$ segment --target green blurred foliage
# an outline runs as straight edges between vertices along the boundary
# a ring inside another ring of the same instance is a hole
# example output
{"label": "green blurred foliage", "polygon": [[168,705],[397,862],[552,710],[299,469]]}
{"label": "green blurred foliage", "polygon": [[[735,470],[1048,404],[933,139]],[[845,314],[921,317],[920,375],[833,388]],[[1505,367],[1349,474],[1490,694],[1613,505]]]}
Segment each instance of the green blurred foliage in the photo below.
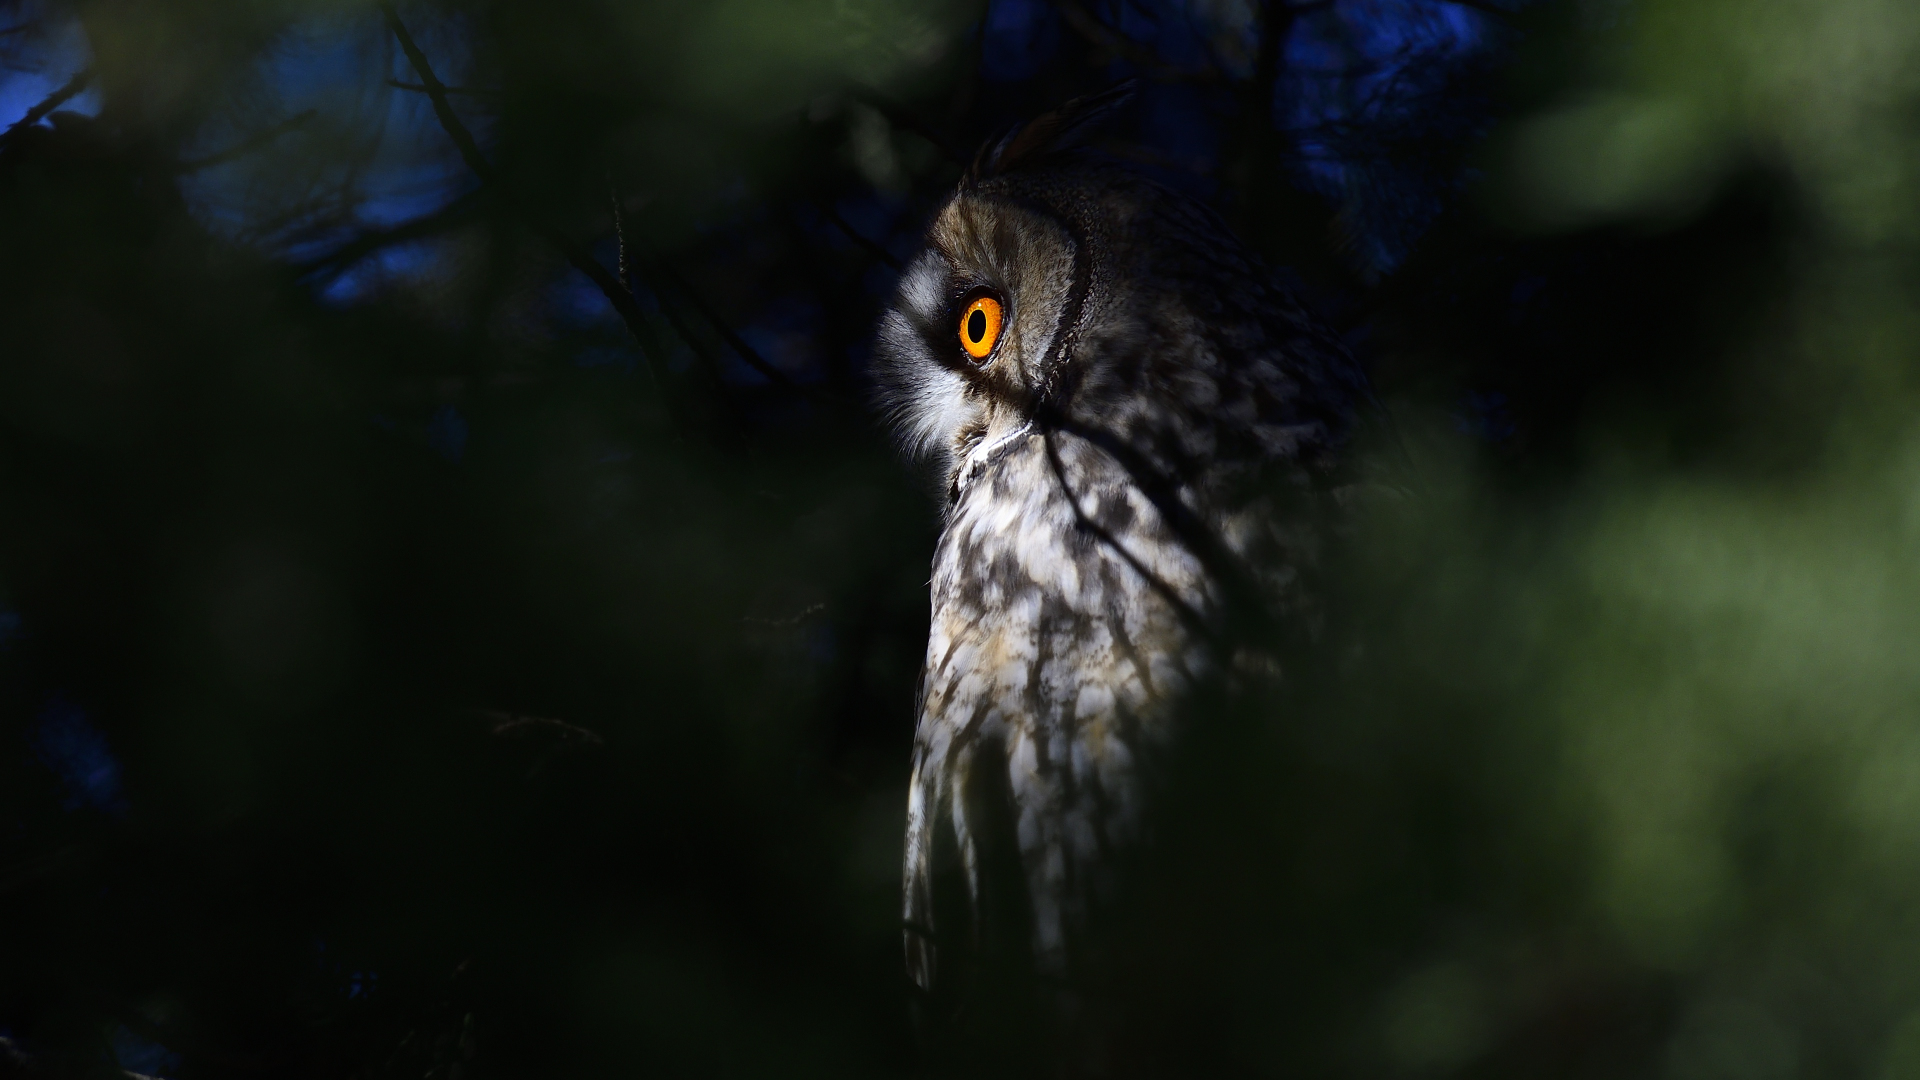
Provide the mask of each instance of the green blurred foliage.
{"label": "green blurred foliage", "polygon": [[[0,612],[0,844],[0,1037],[0,1076],[114,1073],[116,1036],[169,1050],[168,1076],[1060,1074],[1642,1077],[1723,1080],[1920,1073],[1920,451],[1914,359],[1920,347],[1920,7],[1887,0],[1662,0],[1544,4],[1515,19],[1494,134],[1463,146],[1480,177],[1391,275],[1353,269],[1335,210],[1287,188],[1259,132],[1223,142],[1218,198],[1264,252],[1294,264],[1364,343],[1386,417],[1353,451],[1370,481],[1327,578],[1333,620],[1275,689],[1205,688],[1089,997],[1093,1044],[1052,1041],[1025,985],[980,997],[957,1032],[915,1036],[896,929],[901,817],[937,501],[863,409],[857,355],[874,315],[876,254],[795,225],[794,210],[878,190],[910,230],[1015,94],[977,85],[978,7],[897,2],[442,4],[400,10],[492,155],[499,179],[409,225],[360,216],[394,123],[439,136],[426,105],[398,114],[353,56],[402,75],[377,10],[362,4],[94,2],[18,13],[81,20],[103,106],[0,144]],[[722,331],[799,287],[819,301],[803,364],[770,349],[798,393],[743,372]],[[569,274],[543,229],[613,260],[609,200],[622,203],[635,275],[652,300],[632,339]],[[118,763],[111,798],[74,789],[50,733],[78,710]],[[326,294],[348,246],[368,257],[426,237],[441,271],[372,270],[350,304]],[[1020,91],[1033,106],[1109,77],[1114,55],[1082,41]],[[1234,79],[1252,76],[1251,5],[1200,5]],[[399,156],[437,176],[465,176],[446,142],[418,140]],[[192,167],[309,108],[313,116],[218,166]]]}

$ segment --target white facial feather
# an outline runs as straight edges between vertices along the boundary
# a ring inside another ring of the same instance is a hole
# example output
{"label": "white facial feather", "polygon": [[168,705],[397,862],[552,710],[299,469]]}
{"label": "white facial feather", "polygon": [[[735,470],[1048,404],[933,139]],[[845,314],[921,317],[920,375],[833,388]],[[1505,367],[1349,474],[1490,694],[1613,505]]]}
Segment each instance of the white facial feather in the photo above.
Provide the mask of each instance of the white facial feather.
{"label": "white facial feather", "polygon": [[937,458],[946,473],[953,469],[955,434],[977,420],[984,407],[969,393],[965,380],[928,351],[928,334],[938,337],[947,314],[946,286],[952,270],[938,254],[929,250],[916,259],[902,275],[896,306],[883,315],[878,335],[880,403],[905,452],[916,459]]}
{"label": "white facial feather", "polygon": [[961,360],[952,301],[963,288],[985,285],[997,291],[1009,310],[1001,344],[986,372],[1005,387],[1025,385],[1032,377],[1030,352],[1041,350],[1051,341],[1072,284],[1073,243],[1060,226],[1015,206],[961,197],[947,204],[931,228],[940,237],[902,273],[893,307],[882,316],[877,341],[879,403],[905,451],[914,458],[938,462],[946,479],[952,479],[963,455],[963,444],[976,442],[996,425],[1010,430],[1023,420],[954,368]]}

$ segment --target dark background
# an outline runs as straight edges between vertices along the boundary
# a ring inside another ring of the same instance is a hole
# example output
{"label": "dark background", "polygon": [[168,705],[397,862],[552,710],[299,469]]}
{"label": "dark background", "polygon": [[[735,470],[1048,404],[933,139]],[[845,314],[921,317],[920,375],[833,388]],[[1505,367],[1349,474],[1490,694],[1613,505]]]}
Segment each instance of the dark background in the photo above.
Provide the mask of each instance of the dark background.
{"label": "dark background", "polygon": [[1303,660],[1275,699],[1195,701],[1200,738],[1119,940],[1107,1071],[1148,1075],[1911,1077],[1920,1061],[1920,443],[1912,421],[1920,327],[1920,10],[1893,0],[991,0],[486,0],[402,5],[393,13],[447,92],[448,124],[381,7],[344,0],[0,1],[0,276],[0,1076],[138,1073],[174,1077],[1056,1074],[1060,1056],[1019,1000],[978,1002],[957,1043],[915,1037],[897,922],[903,803],[937,505],[931,479],[897,458],[867,403],[869,334],[899,264],[981,140],[1066,98],[1139,76],[1142,92],[1099,148],[1217,207],[1348,340],[1380,391],[1379,422],[1352,448],[1393,494],[1364,504],[1333,574],[1336,653]]}

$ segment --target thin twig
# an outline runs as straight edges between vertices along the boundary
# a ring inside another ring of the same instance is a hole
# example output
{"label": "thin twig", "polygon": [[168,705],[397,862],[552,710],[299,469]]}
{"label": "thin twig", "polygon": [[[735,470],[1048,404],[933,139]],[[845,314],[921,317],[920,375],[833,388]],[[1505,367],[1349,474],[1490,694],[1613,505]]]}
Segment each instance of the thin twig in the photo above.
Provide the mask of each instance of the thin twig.
{"label": "thin twig", "polygon": [[[444,92],[450,95],[485,96],[496,96],[501,92],[494,90],[452,86],[443,86]],[[387,85],[399,89],[416,92],[427,93],[429,89],[422,83],[409,83],[390,78],[385,80]]]}
{"label": "thin twig", "polygon": [[493,172],[478,145],[447,101],[447,89],[434,73],[428,60],[402,22],[391,3],[381,3],[381,8],[386,21],[422,82],[424,91],[428,95],[439,122],[453,140],[466,163],[483,181],[492,180]]}
{"label": "thin twig", "polygon": [[1251,572],[1220,536],[1191,508],[1180,499],[1180,483],[1154,466],[1145,454],[1113,432],[1077,422],[1054,410],[1048,410],[1049,429],[1075,436],[1102,451],[1121,467],[1156,509],[1163,524],[1221,588],[1230,627],[1254,630],[1261,636],[1270,637],[1278,623],[1260,600],[1261,594]]}
{"label": "thin twig", "polygon": [[[515,207],[520,216],[575,268],[588,277],[611,303],[647,359],[656,385],[664,391],[667,385],[660,348],[646,324],[645,315],[631,291],[623,287],[620,281],[578,244],[524,210]],[[385,19],[422,82],[440,124],[454,142],[469,168],[486,184],[492,184],[496,174],[472,136],[448,102],[446,88],[434,74],[428,60],[389,3],[380,4]]]}
{"label": "thin twig", "polygon": [[1211,69],[1189,70],[1176,67],[1163,61],[1155,50],[1138,42],[1109,26],[1088,12],[1073,0],[1055,0],[1055,5],[1070,27],[1091,44],[1131,63],[1147,76],[1159,82],[1214,84],[1224,81],[1223,73]]}
{"label": "thin twig", "polygon": [[296,268],[300,276],[329,271],[346,266],[382,248],[425,238],[477,219],[484,193],[477,190],[463,195],[437,210],[387,229],[362,234],[333,251]]}
{"label": "thin twig", "polygon": [[688,282],[664,263],[657,264],[659,273],[681,291],[721,337],[745,362],[773,382],[786,388],[796,388],[789,377],[765,359],[732,329],[729,325]]}
{"label": "thin twig", "polygon": [[676,334],[701,361],[716,380],[723,377],[723,366],[720,359],[693,330],[683,317],[677,305],[671,303],[657,291],[655,295],[661,313]]}
{"label": "thin twig", "polygon": [[607,181],[616,241],[616,260],[617,278],[622,288],[631,293],[631,281],[626,241],[624,233],[624,218],[621,200],[610,172],[607,177]]}
{"label": "thin twig", "polygon": [[179,163],[175,167],[176,173],[185,174],[226,163],[245,155],[310,122],[318,114],[315,109],[307,109],[283,122],[249,137],[229,149],[201,158]]}
{"label": "thin twig", "polygon": [[[716,378],[723,378],[723,370],[719,359],[693,331],[692,327],[683,319],[677,306],[670,302],[657,286],[651,288],[660,312],[677,335]],[[611,175],[607,176],[615,232],[618,279],[622,287],[632,294],[632,269],[624,232],[624,211]]]}
{"label": "thin twig", "polygon": [[1181,3],[1180,7],[1185,24],[1207,58],[1209,67],[1225,82],[1234,82],[1233,77],[1227,66],[1214,48],[1209,36],[1194,17],[1193,10],[1194,5]]}
{"label": "thin twig", "polygon": [[[658,370],[660,349],[645,324],[645,316],[631,290],[580,245],[521,208],[518,214],[573,266],[593,281],[619,314],[647,358],[657,384],[665,388],[665,372]],[[496,173],[447,100],[447,91],[390,3],[380,4],[386,21],[421,80],[442,127],[452,138],[468,166],[485,183],[492,183]],[[694,290],[664,265],[659,268],[689,298],[721,336],[747,363],[782,388],[799,389],[785,374],[767,362],[717,315]],[[683,337],[694,340],[670,317]],[[662,303],[663,312],[671,307]]]}
{"label": "thin twig", "polygon": [[1111,549],[1175,610],[1177,616],[1196,633],[1218,645],[1218,636],[1206,618],[1169,583],[1154,572],[1117,537],[1091,517],[1082,507],[1078,495],[1068,482],[1052,428],[1042,431],[1043,444],[1050,469],[1062,494],[1073,512],[1077,528],[1089,533]]}
{"label": "thin twig", "polygon": [[1439,0],[1444,3],[1451,3],[1487,14],[1510,20],[1517,16],[1518,12],[1502,8],[1485,0]]}
{"label": "thin twig", "polygon": [[850,239],[873,255],[890,268],[897,272],[903,269],[902,263],[883,246],[861,234],[837,212],[830,202],[823,200],[818,204],[824,216]]}
{"label": "thin twig", "polygon": [[[669,301],[656,284],[651,288],[661,313],[676,334],[701,360],[716,378],[723,378],[721,361],[693,331],[690,325],[682,318],[677,306]],[[624,232],[624,213],[610,174],[608,180],[613,212],[617,252],[618,277],[622,287],[631,291],[631,267]]]}
{"label": "thin twig", "polygon": [[52,111],[84,89],[94,74],[90,67],[76,73],[64,84],[28,111],[24,117],[0,134],[1,147],[20,131],[32,127]]}

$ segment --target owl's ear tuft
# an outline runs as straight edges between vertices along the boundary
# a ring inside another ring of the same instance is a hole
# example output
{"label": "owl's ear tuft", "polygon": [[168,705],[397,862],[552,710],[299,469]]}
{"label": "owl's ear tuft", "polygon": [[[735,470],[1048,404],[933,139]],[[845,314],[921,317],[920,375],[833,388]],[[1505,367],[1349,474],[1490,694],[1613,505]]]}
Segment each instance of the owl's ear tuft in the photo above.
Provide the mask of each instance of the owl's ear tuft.
{"label": "owl's ear tuft", "polygon": [[968,171],[968,179],[977,180],[1007,173],[1053,154],[1082,144],[1132,99],[1138,89],[1138,79],[1129,78],[1103,91],[1070,100],[1059,107],[1011,129],[982,147]]}

